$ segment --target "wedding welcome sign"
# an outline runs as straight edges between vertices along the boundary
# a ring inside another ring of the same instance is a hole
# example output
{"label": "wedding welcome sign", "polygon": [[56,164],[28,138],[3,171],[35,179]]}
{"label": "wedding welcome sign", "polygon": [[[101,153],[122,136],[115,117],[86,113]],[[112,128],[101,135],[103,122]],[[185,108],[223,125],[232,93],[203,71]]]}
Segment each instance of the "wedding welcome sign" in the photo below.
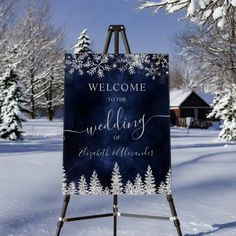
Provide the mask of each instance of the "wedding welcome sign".
{"label": "wedding welcome sign", "polygon": [[65,90],[64,146],[63,169],[63,194],[95,194],[112,194],[116,195],[125,194],[129,195],[136,194],[171,194],[170,134],[169,119],[169,93],[168,70],[168,56],[164,54],[84,54],[74,56],[66,53]]}

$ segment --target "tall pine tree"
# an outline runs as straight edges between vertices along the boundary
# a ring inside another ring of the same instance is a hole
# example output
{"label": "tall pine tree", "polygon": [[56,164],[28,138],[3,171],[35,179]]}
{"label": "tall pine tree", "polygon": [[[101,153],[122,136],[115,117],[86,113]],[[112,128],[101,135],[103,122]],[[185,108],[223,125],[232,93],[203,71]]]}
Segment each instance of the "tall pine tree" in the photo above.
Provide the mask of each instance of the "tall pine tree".
{"label": "tall pine tree", "polygon": [[18,140],[23,139],[22,135],[23,131],[21,130],[22,126],[22,121],[25,121],[25,115],[28,111],[26,107],[27,101],[23,93],[23,89],[19,83],[19,77],[15,70],[14,71],[13,67],[7,69],[3,77],[0,77],[0,83],[2,102],[0,112],[0,137],[5,139],[14,140]]}
{"label": "tall pine tree", "polygon": [[230,88],[228,88],[224,91],[217,93],[213,102],[213,109],[209,116],[210,117],[218,118],[223,120],[224,121],[222,129],[219,135],[220,138],[227,141],[236,141],[236,92],[235,94],[236,88],[236,84],[232,84]]}
{"label": "tall pine tree", "polygon": [[80,34],[79,39],[78,37],[78,42],[74,45],[73,50],[74,48],[74,54],[82,53],[86,52],[90,52],[91,51],[90,48],[91,41],[90,41],[87,31],[87,29],[84,29]]}
{"label": "tall pine tree", "polygon": [[134,191],[136,195],[143,194],[144,194],[144,185],[142,181],[142,179],[139,173],[138,173],[134,181]]}
{"label": "tall pine tree", "polygon": [[122,183],[122,178],[120,173],[118,164],[116,162],[115,164],[112,172],[111,185],[111,190],[112,194],[119,195],[117,194],[122,194],[123,190]]}
{"label": "tall pine tree", "polygon": [[102,194],[103,192],[103,188],[98,178],[96,171],[94,170],[92,175],[90,179],[90,183],[89,190],[90,194],[95,195]]}
{"label": "tall pine tree", "polygon": [[86,179],[84,175],[82,175],[79,180],[78,185],[78,193],[82,195],[85,195],[89,193],[88,190],[88,185]]}
{"label": "tall pine tree", "polygon": [[145,193],[148,194],[156,194],[156,188],[155,179],[153,175],[152,170],[150,166],[149,165],[145,175],[145,184],[144,189],[145,187]]}

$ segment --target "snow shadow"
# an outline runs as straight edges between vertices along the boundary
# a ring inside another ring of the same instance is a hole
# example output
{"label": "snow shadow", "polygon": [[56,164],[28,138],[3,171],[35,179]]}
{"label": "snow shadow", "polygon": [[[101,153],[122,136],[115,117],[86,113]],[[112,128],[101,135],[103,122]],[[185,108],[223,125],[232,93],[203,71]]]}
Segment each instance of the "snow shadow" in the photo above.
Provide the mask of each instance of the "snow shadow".
{"label": "snow shadow", "polygon": [[2,235],[23,235],[22,232],[30,232],[25,235],[29,235],[31,231],[35,231],[33,229],[36,225],[39,226],[46,222],[51,222],[55,221],[54,225],[53,223],[52,225],[52,229],[47,229],[50,230],[55,230],[57,220],[58,216],[58,212],[55,208],[54,210],[42,211],[35,213],[30,212],[28,213],[13,217],[9,219],[6,219],[1,222],[0,233],[1,235],[1,232],[5,232]]}
{"label": "snow shadow", "polygon": [[214,229],[206,232],[201,232],[194,234],[196,233],[192,234],[186,234],[183,236],[202,236],[212,234],[217,232],[223,229],[233,228],[236,227],[236,221],[231,222],[222,224],[213,224],[212,227],[216,229]]}
{"label": "snow shadow", "polygon": [[181,145],[174,145],[174,143],[171,147],[171,149],[180,149],[193,148],[197,148],[212,147],[222,147],[227,143],[208,143],[204,142],[206,143],[191,144]]}
{"label": "snow shadow", "polygon": [[49,152],[62,151],[62,138],[60,137],[56,137],[58,138],[52,137],[54,138],[39,138],[25,139],[24,141],[14,142],[1,142],[0,145],[0,153],[12,153],[31,152],[39,152],[37,151],[44,152]]}
{"label": "snow shadow", "polygon": [[192,138],[200,138],[204,136],[204,138],[215,138],[215,135],[207,134],[195,134],[187,133],[187,130],[186,133],[177,134],[173,133],[171,133],[171,138],[175,138],[173,139],[180,138],[185,138],[183,139]]}
{"label": "snow shadow", "polygon": [[175,191],[178,191],[178,196],[182,195],[186,196],[187,193],[191,194],[198,193],[205,194],[209,196],[209,192],[212,194],[219,194],[220,191],[224,191],[232,189],[235,187],[235,181],[230,178],[222,180],[221,179],[209,180],[207,182],[207,180],[200,182],[195,183],[191,183],[187,185],[186,184],[182,186],[178,187],[179,186],[175,187]]}
{"label": "snow shadow", "polygon": [[217,156],[222,155],[223,157],[225,153],[226,155],[231,154],[235,154],[235,151],[230,151],[226,152],[220,152],[216,153],[216,152],[200,156],[194,159],[189,160],[178,164],[173,165],[174,168],[180,168],[187,165],[191,164],[195,164],[194,163],[199,161],[203,159],[205,159],[216,156],[217,154]]}
{"label": "snow shadow", "polygon": [[[57,220],[59,216],[63,201],[63,195],[56,192],[39,198],[35,198],[33,203],[32,203],[34,207],[30,208],[22,208],[22,212],[18,210],[18,213],[11,216],[0,219],[0,236],[11,235],[34,235],[33,233],[35,229],[39,229],[43,226],[47,232],[43,233],[42,235],[52,235],[56,229]],[[67,211],[67,217],[75,217],[79,216],[88,215],[108,213],[112,213],[112,196],[106,196],[99,198],[96,196],[79,196],[81,197],[78,202],[78,196],[73,196],[73,194]],[[38,231],[36,235],[40,235]],[[80,225],[82,228],[83,224]]]}

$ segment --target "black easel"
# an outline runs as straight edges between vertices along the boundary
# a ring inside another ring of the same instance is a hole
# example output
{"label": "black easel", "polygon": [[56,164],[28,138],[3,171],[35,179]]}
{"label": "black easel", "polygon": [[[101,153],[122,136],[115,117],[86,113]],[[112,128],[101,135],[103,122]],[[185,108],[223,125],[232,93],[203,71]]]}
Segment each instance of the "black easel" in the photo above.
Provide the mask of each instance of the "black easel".
{"label": "black easel", "polygon": [[[113,194],[113,209],[112,213],[93,215],[77,217],[69,218],[65,218],[66,213],[67,209],[70,199],[70,195],[65,195],[61,212],[57,225],[56,236],[60,236],[61,230],[65,222],[70,222],[75,221],[92,219],[109,217],[113,217],[113,236],[117,236],[117,217],[119,216],[133,218],[149,219],[160,220],[164,220],[173,221],[177,231],[178,236],[183,236],[180,227],[180,222],[178,218],[173,199],[172,194],[167,195],[167,200],[169,204],[172,215],[172,217],[160,216],[155,216],[136,214],[126,213],[122,213],[118,211],[118,196]],[[114,50],[115,54],[119,54],[119,33],[121,33],[126,52],[127,53],[131,53],[128,41],[126,36],[125,29],[124,25],[110,25],[108,29],[107,37],[104,48],[103,52],[105,55],[108,51],[112,35],[114,32]]]}

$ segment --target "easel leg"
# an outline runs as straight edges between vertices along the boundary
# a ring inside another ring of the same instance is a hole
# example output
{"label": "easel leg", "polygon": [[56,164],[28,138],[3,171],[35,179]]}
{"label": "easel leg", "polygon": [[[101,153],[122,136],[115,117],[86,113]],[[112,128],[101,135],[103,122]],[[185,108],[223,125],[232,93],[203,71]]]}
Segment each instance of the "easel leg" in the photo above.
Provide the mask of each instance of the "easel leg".
{"label": "easel leg", "polygon": [[117,236],[117,221],[118,205],[118,197],[119,196],[115,195],[113,197],[113,236]]}
{"label": "easel leg", "polygon": [[59,236],[64,223],[63,220],[65,216],[67,209],[70,199],[70,195],[65,195],[64,198],[63,205],[62,207],[60,216],[58,221],[56,233],[56,236]]}
{"label": "easel leg", "polygon": [[177,214],[174,203],[172,195],[167,195],[167,199],[169,204],[172,215],[173,221],[177,231],[178,235],[178,236],[182,236],[182,233],[180,227],[180,222],[177,216]]}

